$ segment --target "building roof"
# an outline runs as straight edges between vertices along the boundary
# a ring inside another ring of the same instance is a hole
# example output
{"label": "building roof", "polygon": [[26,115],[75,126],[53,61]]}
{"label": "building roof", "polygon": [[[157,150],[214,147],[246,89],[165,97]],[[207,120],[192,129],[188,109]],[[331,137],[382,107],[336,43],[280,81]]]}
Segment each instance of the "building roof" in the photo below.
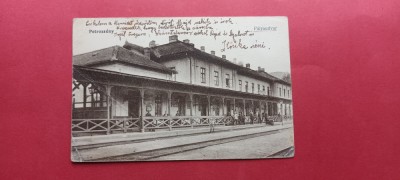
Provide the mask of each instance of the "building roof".
{"label": "building roof", "polygon": [[91,66],[106,63],[120,62],[149,68],[170,73],[176,73],[175,71],[157,62],[159,62],[182,55],[189,54],[196,56],[201,57],[205,60],[211,61],[218,64],[222,64],[236,69],[238,73],[248,75],[260,79],[272,82],[279,82],[288,85],[292,84],[271,75],[266,72],[253,70],[234,63],[228,60],[195,48],[193,44],[184,42],[177,40],[177,41],[155,46],[150,48],[150,58],[144,55],[145,48],[135,44],[130,43],[126,41],[123,47],[118,46],[114,46],[74,56],[73,59],[73,64],[80,66]]}
{"label": "building roof", "polygon": [[126,49],[131,50],[135,50],[143,54],[144,54],[144,48],[138,45],[131,43],[130,43],[127,41],[124,42],[126,43],[122,46]]}
{"label": "building roof", "polygon": [[197,49],[191,44],[186,43],[179,41],[174,41],[176,42],[172,42],[162,45],[156,46],[151,48],[154,54],[157,58],[161,58],[166,56],[173,55],[181,53],[191,52],[195,52],[196,50],[201,51]]}
{"label": "building roof", "polygon": [[112,71],[81,66],[75,65],[73,67],[73,75],[74,79],[87,80],[102,82],[106,81],[110,82],[114,82],[118,79],[118,83],[123,84],[128,83],[126,84],[137,86],[142,86],[134,80],[139,79],[143,82],[149,83],[153,82],[157,87],[162,87],[159,89],[168,88],[179,88],[184,89],[189,92],[208,94],[210,91],[224,96],[231,97],[240,95],[243,96],[250,97],[255,100],[258,99],[267,98],[273,100],[277,100],[290,101],[289,99],[285,99],[280,97],[270,96],[239,91],[228,89],[222,89],[214,87],[204,86],[193,84],[155,78],[144,76],[135,75]]}
{"label": "building roof", "polygon": [[73,65],[86,66],[91,66],[108,63],[115,63],[117,62],[140,66],[143,67],[161,71],[171,73],[174,71],[163,65],[151,60],[140,52],[134,49],[141,47],[136,45],[136,48],[130,50],[123,47],[118,46],[114,46],[94,51],[86,53],[73,56]]}

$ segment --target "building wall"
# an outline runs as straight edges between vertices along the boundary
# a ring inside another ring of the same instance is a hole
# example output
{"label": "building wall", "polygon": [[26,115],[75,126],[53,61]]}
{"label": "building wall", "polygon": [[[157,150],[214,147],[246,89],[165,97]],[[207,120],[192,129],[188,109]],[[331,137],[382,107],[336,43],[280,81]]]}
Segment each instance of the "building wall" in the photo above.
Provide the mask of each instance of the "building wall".
{"label": "building wall", "polygon": [[[237,74],[236,70],[224,67],[215,63],[210,63],[199,59],[182,58],[162,63],[168,67],[174,67],[177,72],[176,77],[176,81],[186,83],[191,83],[196,85],[233,90],[245,92],[245,82],[249,82],[248,89],[248,93],[267,95],[268,86],[272,93],[269,95],[286,99],[291,99],[292,94],[291,87],[280,83],[276,83],[270,84],[269,82],[263,81],[243,75]],[[114,64],[99,66],[96,68],[107,70],[142,76],[144,76],[162,79],[171,80],[172,76],[167,74],[122,64]],[[123,100],[124,92],[120,90],[115,91],[112,107],[112,116],[128,116],[128,101]],[[287,105],[279,101],[277,105],[277,110],[279,114],[284,115],[286,110],[286,115],[292,115],[293,109],[291,105]],[[151,114],[153,117],[155,113],[155,106],[154,97],[147,94],[145,97],[145,104],[151,104],[152,107]],[[164,115],[167,111],[167,99],[166,95],[163,95],[162,99],[162,112]],[[206,82],[202,84],[200,70],[202,67],[206,69],[205,78],[206,76]],[[198,106],[194,106],[193,115],[198,116],[202,114]],[[214,73],[216,70],[219,74],[219,80],[218,85],[215,84]],[[230,80],[230,87],[226,87],[226,81],[225,83],[226,74],[229,74]],[[171,115],[174,116],[179,108],[177,107],[171,107]],[[185,115],[190,115],[190,109],[186,101]],[[227,115],[227,105],[224,105],[224,111]],[[242,89],[240,90],[239,83],[240,79],[242,82]],[[220,106],[219,114],[222,115],[222,106]],[[210,111],[210,115],[215,115],[214,110]],[[252,83],[254,83],[254,92],[252,92]],[[260,86],[260,93],[258,90],[258,83]],[[262,90],[265,85],[265,91]],[[191,69],[193,73],[189,73]],[[230,112],[233,113],[233,108]],[[287,93],[289,89],[290,94]]]}
{"label": "building wall", "polygon": [[[112,117],[128,117],[129,108],[130,104],[127,98],[131,95],[126,88],[113,87],[111,94],[112,98],[111,113]],[[167,114],[168,106],[167,94],[164,92],[158,92],[151,90],[147,90],[145,93],[144,103],[145,105],[143,110],[145,115],[147,114],[146,107],[150,105],[151,109],[149,112],[151,116],[155,116],[155,98],[158,94],[162,96],[162,103],[161,114],[157,116],[163,116]],[[219,116],[228,114],[229,112],[231,115],[234,113],[233,106],[233,99],[225,99],[225,104],[223,107],[221,99],[217,99],[220,101],[214,101],[216,97],[211,97],[211,105],[212,107],[209,114],[211,116],[217,115],[213,106],[218,104],[219,110]],[[265,101],[268,102],[272,102],[271,105],[276,102],[277,106],[277,113],[284,115],[293,115],[293,107],[291,103],[285,103],[282,101],[275,102],[273,101]],[[200,108],[201,104],[198,99],[196,104],[196,99],[193,99],[193,116],[200,116],[201,114]],[[183,102],[185,105],[185,116],[190,116],[190,110],[189,101],[188,97],[185,97],[185,102]],[[236,106],[237,112],[243,112],[243,105],[241,101],[236,99]],[[178,106],[171,106],[171,116],[175,116],[178,110]],[[254,105],[259,113],[258,102],[254,101]],[[249,101],[247,101],[246,107],[248,110],[251,106]],[[228,113],[228,104],[230,104],[231,109]],[[206,105],[206,114],[208,114],[208,108]],[[173,94],[172,99],[174,99],[177,97]],[[134,103],[141,104],[140,100]],[[202,96],[203,100],[206,97]],[[180,115],[183,116],[183,114]]]}
{"label": "building wall", "polygon": [[[192,62],[193,62],[192,68],[193,70],[192,82],[197,85],[217,88],[228,89],[234,90],[234,85],[232,84],[234,81],[234,70],[229,68],[224,67],[215,63],[211,63],[197,58],[193,58]],[[201,75],[201,68],[205,68],[205,82],[202,82]],[[228,74],[230,79],[230,85],[228,88],[226,85],[226,74]],[[215,72],[218,72],[218,82],[216,85],[215,80]]]}
{"label": "building wall", "polygon": [[199,106],[201,105],[195,104],[193,106],[193,116],[200,116],[201,114],[200,107]]}
{"label": "building wall", "polygon": [[129,116],[128,113],[128,101],[124,98],[127,94],[129,92],[125,89],[121,88],[113,88],[111,94],[112,98],[111,111],[111,115],[112,117],[117,116],[125,117]]}
{"label": "building wall", "polygon": [[[246,81],[249,83],[248,88],[248,93],[252,93],[256,94],[267,95],[268,86],[269,87],[271,87],[270,83],[246,76],[242,75],[238,75],[236,88],[239,92],[240,91],[239,82],[240,79],[242,82],[242,88],[241,92],[246,92],[245,89]],[[254,83],[254,92],[252,92],[252,83]],[[260,92],[258,92],[258,83],[260,86]],[[263,86],[265,87],[265,91],[263,91]]]}
{"label": "building wall", "polygon": [[176,77],[174,80],[178,82],[189,83],[190,83],[190,59],[188,58],[179,58],[181,59],[169,60],[171,61],[162,62],[163,65],[170,68],[174,67],[177,72]]}
{"label": "building wall", "polygon": [[272,88],[273,92],[273,96],[282,98],[287,99],[292,99],[292,90],[290,86],[279,83],[274,83]]}
{"label": "building wall", "polygon": [[140,67],[134,66],[130,66],[125,64],[119,63],[113,63],[115,64],[111,64],[95,66],[95,68],[99,69],[112,71],[129,74],[134,75],[143,76],[161,79],[167,80],[171,80],[171,75],[167,73],[164,73],[157,71],[146,69]]}
{"label": "building wall", "polygon": [[[182,58],[161,63],[168,67],[174,67],[178,73],[176,76],[176,81],[185,83],[189,83],[197,85],[217,88],[228,89],[238,91],[245,92],[245,88],[246,80],[249,84],[248,89],[248,93],[251,93],[264,95],[268,95],[268,89],[269,87],[271,92],[270,95],[273,96],[287,99],[291,99],[291,87],[280,83],[276,83],[272,84],[266,81],[259,80],[248,76],[237,74],[237,71],[231,68],[225,67],[216,63],[211,63],[207,61],[197,58],[192,57]],[[205,68],[205,82],[202,82],[201,73],[201,68]],[[226,87],[226,74],[228,74],[230,79],[230,87]],[[218,84],[215,83],[215,72],[218,72]],[[240,89],[239,80],[243,81],[242,82],[242,89]],[[254,83],[254,93],[252,90],[252,83]],[[258,85],[260,85],[260,91],[258,91]],[[263,85],[266,88],[263,92]],[[279,88],[281,88],[281,93],[279,93]],[[290,91],[290,95],[288,94],[288,90]]]}

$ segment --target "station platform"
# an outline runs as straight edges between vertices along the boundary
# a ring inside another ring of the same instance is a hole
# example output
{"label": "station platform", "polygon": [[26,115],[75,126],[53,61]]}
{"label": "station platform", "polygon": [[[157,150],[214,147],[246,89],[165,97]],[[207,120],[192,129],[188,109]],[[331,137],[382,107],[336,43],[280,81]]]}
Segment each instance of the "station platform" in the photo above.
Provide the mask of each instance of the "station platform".
{"label": "station platform", "polygon": [[216,126],[211,133],[209,127],[168,131],[134,133],[116,134],[96,136],[76,137],[72,137],[72,151],[71,160],[74,162],[88,162],[123,161],[136,161],[151,160],[152,158],[185,151],[193,149],[200,148],[217,144],[235,141],[265,135],[269,133],[285,129],[292,128],[292,123],[280,123],[273,126],[262,124],[239,125],[231,126]]}

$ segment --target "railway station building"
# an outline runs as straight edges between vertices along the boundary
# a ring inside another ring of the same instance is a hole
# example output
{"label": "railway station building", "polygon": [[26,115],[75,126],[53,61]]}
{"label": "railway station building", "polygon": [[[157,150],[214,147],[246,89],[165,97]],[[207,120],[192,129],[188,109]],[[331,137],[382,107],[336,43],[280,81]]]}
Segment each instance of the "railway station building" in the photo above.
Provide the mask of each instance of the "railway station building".
{"label": "railway station building", "polygon": [[169,36],[169,43],[157,45],[155,41],[151,41],[148,47],[143,47],[127,42],[122,46],[114,46],[78,55],[73,56],[73,80],[72,89],[73,93],[72,108],[72,135],[92,134],[109,134],[123,132],[143,132],[159,130],[172,130],[182,128],[192,128],[207,126],[211,123],[218,125],[230,125],[234,124],[232,116],[236,113],[244,117],[244,124],[255,123],[262,123],[266,119],[280,120],[276,117],[283,117],[283,119],[291,119],[293,113],[291,83],[275,77],[269,74],[261,67],[256,70],[252,70],[249,64],[241,65],[232,60],[228,60],[223,54],[221,58],[216,56],[214,51],[207,52],[204,46],[197,48],[188,40],[181,41],[175,36]]}

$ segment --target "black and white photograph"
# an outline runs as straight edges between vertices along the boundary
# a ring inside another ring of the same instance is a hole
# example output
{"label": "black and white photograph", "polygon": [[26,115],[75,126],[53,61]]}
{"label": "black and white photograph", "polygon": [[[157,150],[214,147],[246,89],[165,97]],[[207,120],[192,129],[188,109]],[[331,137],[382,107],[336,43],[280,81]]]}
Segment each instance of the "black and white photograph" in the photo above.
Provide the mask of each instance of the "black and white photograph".
{"label": "black and white photograph", "polygon": [[293,95],[291,77],[289,43],[288,18],[278,17],[179,17],[145,18],[77,18],[73,20],[72,79],[71,160],[75,162],[155,161],[188,160],[249,159],[280,158],[292,158],[295,153],[294,138]]}

